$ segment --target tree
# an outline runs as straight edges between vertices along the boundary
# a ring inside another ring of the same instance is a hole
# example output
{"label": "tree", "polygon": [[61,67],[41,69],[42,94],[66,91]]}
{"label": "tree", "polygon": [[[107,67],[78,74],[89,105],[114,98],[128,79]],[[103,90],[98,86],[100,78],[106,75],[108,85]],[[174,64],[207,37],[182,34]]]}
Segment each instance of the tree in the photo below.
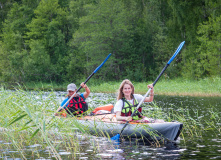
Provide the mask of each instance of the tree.
{"label": "tree", "polygon": [[7,16],[7,14],[10,9],[13,5],[13,1],[3,0],[1,0],[0,3],[0,30],[1,28],[0,33],[2,32],[3,24],[4,21]]}
{"label": "tree", "polygon": [[[30,47],[30,51],[28,53],[27,59],[32,59],[31,61],[27,61],[26,66],[26,72],[29,73],[29,77],[39,79],[39,78],[44,81],[48,81],[52,80],[59,82],[62,78],[61,74],[65,74],[66,70],[66,66],[67,60],[66,58],[68,49],[67,40],[65,34],[67,33],[65,25],[67,25],[67,14],[64,9],[61,8],[58,3],[58,0],[53,0],[45,1],[47,0],[42,0],[34,12],[35,14],[35,18],[33,18],[31,23],[27,25],[30,31],[26,33],[28,38],[27,43]],[[44,55],[48,64],[43,66],[37,65],[39,60],[38,57],[42,57]],[[38,52],[38,47],[36,48],[34,44],[41,44],[42,52]],[[36,68],[35,72],[30,72],[29,68]],[[37,55],[33,56],[33,53]]]}
{"label": "tree", "polygon": [[198,76],[212,76],[221,75],[221,16],[214,18],[209,18],[209,21],[202,24],[200,24],[198,31],[199,36],[197,37],[200,42],[201,42],[196,52],[198,53],[197,56],[198,59],[195,62],[199,69],[199,73],[194,76],[200,77]]}
{"label": "tree", "polygon": [[[214,66],[212,70],[209,66],[214,64],[213,60],[211,59],[216,58],[215,57],[219,59],[217,55],[213,55],[216,54],[220,54],[214,50],[212,51],[210,47],[214,45],[214,49],[218,47],[216,44],[218,39],[219,34],[215,35],[214,32],[219,33],[215,31],[220,29],[215,26],[217,22],[215,22],[216,17],[220,16],[221,10],[220,12],[221,5],[220,1],[212,0],[214,1],[204,0],[206,1],[201,1],[198,3],[201,5],[196,4],[196,6],[187,13],[191,13],[191,17],[193,17],[193,24],[195,25],[189,25],[190,23],[187,25],[189,29],[185,29],[186,31],[186,37],[189,37],[186,44],[188,47],[185,52],[185,53],[182,54],[182,76],[188,78],[198,79],[202,78],[206,76],[214,75],[214,73],[211,73],[214,68]],[[210,51],[214,52],[213,54],[208,56],[209,52],[212,52]],[[211,29],[208,29],[210,25]],[[212,63],[211,62],[213,63],[209,65],[208,63]],[[191,20],[190,18],[189,23]],[[195,0],[194,3],[195,5]]]}
{"label": "tree", "polygon": [[[1,65],[0,67],[1,79],[5,81],[18,82],[23,82],[24,80],[23,59],[26,56],[23,50],[26,50],[26,46],[24,37],[25,33],[27,30],[26,24],[30,22],[33,14],[32,8],[25,3],[21,5],[15,2],[12,7],[8,13],[2,28],[3,31],[1,35],[2,42],[1,43],[1,48],[2,52],[0,53],[1,55],[0,63]],[[32,6],[33,8],[33,4],[37,4],[32,2]]]}
{"label": "tree", "polygon": [[[79,29],[74,33],[73,38],[72,46],[79,46],[79,55],[86,55],[86,62],[87,73],[90,73],[95,67],[99,65],[99,63],[103,61],[107,54],[111,53],[113,54],[111,58],[104,67],[101,72],[100,71],[97,76],[102,75],[107,78],[114,78],[119,79],[119,75],[121,75],[124,67],[123,63],[125,62],[126,64],[130,63],[130,59],[127,63],[124,57],[128,55],[127,51],[130,47],[129,43],[130,41],[128,38],[129,36],[127,20],[125,17],[128,13],[124,7],[124,4],[120,1],[104,0],[100,0],[98,4],[87,4],[83,6],[85,11],[87,11],[86,15],[79,18]],[[105,69],[108,63],[111,64],[109,69]],[[114,71],[110,73],[109,70]]]}

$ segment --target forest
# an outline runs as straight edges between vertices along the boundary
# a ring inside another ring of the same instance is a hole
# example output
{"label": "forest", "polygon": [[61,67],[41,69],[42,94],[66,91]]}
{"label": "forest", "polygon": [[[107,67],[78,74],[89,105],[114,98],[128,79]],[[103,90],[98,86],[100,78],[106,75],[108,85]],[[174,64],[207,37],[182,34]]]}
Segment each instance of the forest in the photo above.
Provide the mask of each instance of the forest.
{"label": "forest", "polygon": [[186,79],[200,80],[206,77],[221,77],[221,0],[124,0],[0,0],[0,82],[22,83],[29,82],[49,82],[62,83],[68,81],[75,81],[89,76],[97,66],[101,64],[108,54],[113,54],[99,71],[94,78],[103,81],[117,81],[127,78],[133,81],[140,82],[148,80],[153,80],[159,73],[168,61],[182,41],[186,42],[181,52],[171,64],[174,67],[169,67],[165,74],[166,77],[173,78],[180,77]]}

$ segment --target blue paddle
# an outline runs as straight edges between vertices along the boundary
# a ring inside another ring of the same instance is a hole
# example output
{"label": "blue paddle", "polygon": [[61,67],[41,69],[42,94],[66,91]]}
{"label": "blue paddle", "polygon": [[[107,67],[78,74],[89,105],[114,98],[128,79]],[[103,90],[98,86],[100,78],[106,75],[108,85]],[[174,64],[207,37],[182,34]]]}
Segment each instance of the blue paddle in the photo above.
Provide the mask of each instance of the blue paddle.
{"label": "blue paddle", "polygon": [[[170,59],[159,75],[154,82],[153,85],[154,86],[162,75],[169,65],[174,59],[180,51],[182,48],[185,42],[184,40],[178,47],[176,51],[172,57]],[[132,118],[135,113],[139,108],[147,96],[150,92],[152,88],[150,88],[146,94],[145,94],[143,98],[139,103],[135,110],[134,111],[131,115]],[[111,140],[118,141],[119,141],[120,137],[120,136],[127,125],[128,125],[129,121],[127,121],[121,131],[121,132],[111,138]]]}
{"label": "blue paddle", "polygon": [[[85,80],[84,84],[86,84],[91,77],[100,69],[109,58],[111,56],[111,52],[106,58],[100,65],[100,66],[97,67],[89,77]],[[78,89],[68,100],[59,110],[60,110],[69,103],[70,100],[75,96],[78,91],[81,91],[79,90],[83,87],[80,86]]]}

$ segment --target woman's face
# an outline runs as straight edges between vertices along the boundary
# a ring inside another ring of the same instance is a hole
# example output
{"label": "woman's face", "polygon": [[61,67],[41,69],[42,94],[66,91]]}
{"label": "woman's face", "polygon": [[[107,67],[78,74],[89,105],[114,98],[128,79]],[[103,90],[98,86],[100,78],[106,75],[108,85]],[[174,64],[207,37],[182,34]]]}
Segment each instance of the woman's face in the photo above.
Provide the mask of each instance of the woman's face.
{"label": "woman's face", "polygon": [[132,89],[130,85],[129,84],[125,84],[122,91],[125,97],[126,96],[130,96],[132,92]]}
{"label": "woman's face", "polygon": [[72,96],[75,92],[76,91],[73,91],[69,90],[68,92],[68,96]]}

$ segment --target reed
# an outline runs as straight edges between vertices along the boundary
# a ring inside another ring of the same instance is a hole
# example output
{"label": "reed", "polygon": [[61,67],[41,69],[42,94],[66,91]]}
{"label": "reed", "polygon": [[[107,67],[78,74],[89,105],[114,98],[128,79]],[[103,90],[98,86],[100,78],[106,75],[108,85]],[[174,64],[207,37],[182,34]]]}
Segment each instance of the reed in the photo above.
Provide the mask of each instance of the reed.
{"label": "reed", "polygon": [[[2,91],[1,94],[1,105],[3,110],[0,114],[1,118],[1,127],[5,129],[1,134],[1,138],[7,140],[7,142],[12,144],[11,149],[19,151],[20,155],[22,159],[26,159],[25,148],[34,144],[38,144],[39,145],[46,150],[48,149],[49,154],[57,159],[62,159],[60,154],[57,152],[61,148],[68,148],[66,139],[72,139],[73,135],[69,134],[63,135],[64,132],[68,123],[66,122],[55,119],[48,125],[48,117],[51,117],[52,112],[46,112],[52,109],[50,107],[56,103],[54,100],[56,98],[54,94],[50,94],[46,97],[44,97],[42,92],[35,93],[25,92],[22,90],[18,90],[14,92]],[[80,142],[75,138],[70,142],[76,145],[74,148],[77,153],[79,150],[77,144]],[[38,152],[34,151],[32,156],[40,158]],[[63,132],[53,132],[54,128],[58,128]],[[14,157],[13,153],[11,156]],[[76,140],[75,143],[73,140]],[[69,131],[71,130],[69,127]]]}
{"label": "reed", "polygon": [[204,135],[208,134],[207,133],[212,131],[214,136],[218,138],[221,133],[221,128],[220,126],[221,122],[219,109],[216,108],[212,106],[208,107],[207,109],[206,116],[201,113],[196,109],[190,109],[186,107],[179,107],[181,108],[175,110],[172,108],[166,110],[158,106],[154,103],[149,103],[151,104],[145,105],[147,106],[144,105],[145,110],[143,110],[145,116],[150,117],[157,119],[163,119],[169,122],[172,121],[177,121],[183,123],[183,128],[181,133],[182,141],[183,139],[184,143],[186,138],[193,140],[200,138],[203,139]]}
{"label": "reed", "polygon": [[[23,89],[19,89],[12,91],[5,90],[1,87],[0,96],[1,100],[0,103],[1,107],[0,118],[0,124],[1,128],[0,137],[6,143],[0,143],[0,149],[5,152],[1,156],[8,156],[15,158],[27,159],[31,156],[33,159],[41,157],[43,151],[47,150],[48,157],[53,157],[56,159],[62,159],[63,155],[58,151],[64,150],[71,155],[65,155],[72,160],[78,158],[83,149],[80,144],[82,141],[91,141],[91,146],[94,146],[93,152],[99,152],[99,147],[96,141],[92,141],[87,128],[80,125],[75,118],[52,118],[52,116],[59,104],[56,94],[53,92],[44,92],[39,90],[33,91],[24,91]],[[175,111],[172,109],[165,110],[154,103],[144,104],[144,116],[151,117],[157,119],[163,119],[167,121],[175,120],[183,123],[184,127],[181,136],[183,142],[186,138],[194,140],[194,138],[199,137],[203,138],[203,135],[212,130],[214,135],[218,137],[221,133],[220,125],[220,112],[213,107],[208,107],[207,117],[200,115],[198,111],[193,109],[192,110],[182,107]],[[92,98],[94,106],[104,105],[108,102],[106,100],[99,100],[95,95],[94,99]],[[96,136],[104,136],[107,138],[111,136],[101,131]],[[153,146],[158,147],[164,143],[156,140]],[[6,154],[6,150],[12,150],[17,152],[16,154],[12,152]],[[111,98],[110,97],[109,102],[114,103],[115,99]],[[34,146],[32,150],[28,150],[29,146]],[[104,99],[108,99],[108,97],[104,97]],[[153,132],[153,137],[156,135]]]}

